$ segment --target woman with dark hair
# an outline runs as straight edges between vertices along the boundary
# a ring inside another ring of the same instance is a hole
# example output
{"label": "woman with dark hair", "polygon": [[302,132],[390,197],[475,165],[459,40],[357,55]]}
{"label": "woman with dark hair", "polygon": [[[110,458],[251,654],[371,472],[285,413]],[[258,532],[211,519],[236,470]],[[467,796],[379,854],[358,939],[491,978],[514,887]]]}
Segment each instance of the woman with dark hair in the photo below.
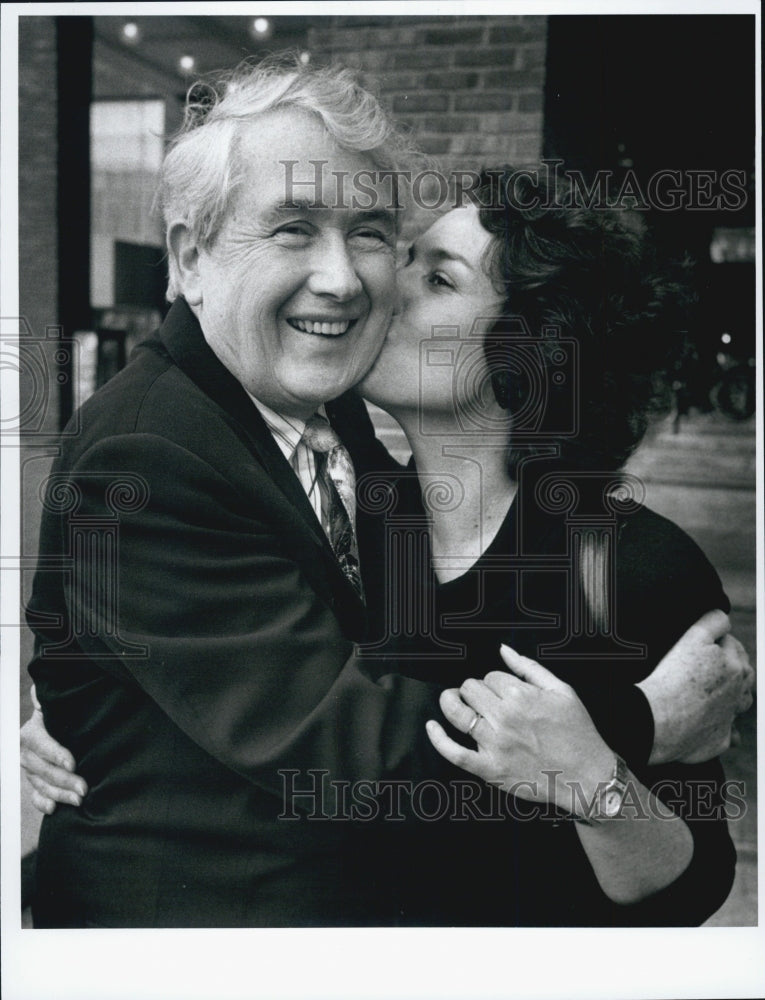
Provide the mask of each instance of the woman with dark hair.
{"label": "woman with dark hair", "polygon": [[[649,244],[628,214],[572,206],[567,189],[543,190],[525,173],[505,169],[486,173],[472,205],[448,212],[415,241],[398,276],[399,300],[385,346],[360,391],[398,419],[412,448],[413,464],[385,501],[392,530],[420,512],[419,543],[387,548],[387,553],[426,551],[420,595],[390,593],[381,606],[431,609],[425,621],[380,625],[387,641],[372,647],[373,657],[386,652],[406,674],[454,686],[440,698],[452,735],[434,720],[427,729],[436,749],[452,763],[488,783],[460,814],[470,787],[455,777],[446,807],[437,794],[400,838],[399,907],[406,924],[699,924],[722,904],[732,883],[736,857],[727,830],[720,763],[649,767],[650,748],[637,742],[634,728],[610,712],[617,690],[642,683],[679,636],[705,611],[729,606],[716,573],[697,546],[677,526],[641,506],[639,481],[618,473],[647,430],[649,418],[669,402],[667,379],[680,340],[685,296],[680,283],[657,269]],[[388,573],[411,589],[411,562]],[[469,677],[494,665],[483,682]]]}

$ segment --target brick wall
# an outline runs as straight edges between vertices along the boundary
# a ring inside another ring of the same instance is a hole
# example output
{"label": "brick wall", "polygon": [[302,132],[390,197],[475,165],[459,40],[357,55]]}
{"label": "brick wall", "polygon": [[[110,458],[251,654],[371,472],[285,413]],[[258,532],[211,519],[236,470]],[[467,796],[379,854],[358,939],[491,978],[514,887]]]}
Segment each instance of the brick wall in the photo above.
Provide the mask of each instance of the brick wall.
{"label": "brick wall", "polygon": [[[57,163],[56,35],[55,17],[21,16],[19,20],[19,281],[20,313],[25,316],[35,340],[45,340],[46,326],[57,324],[58,310],[57,253]],[[48,400],[43,414],[45,421],[44,429],[54,434],[58,429],[57,393],[55,380],[51,378],[47,386]],[[21,378],[22,412],[34,410],[27,393],[39,391],[31,372]],[[54,344],[50,342],[44,345],[49,368],[55,372]]]}
{"label": "brick wall", "polygon": [[546,16],[358,17],[315,18],[307,37],[313,61],[322,63],[332,59],[362,70],[367,84],[377,84],[381,97],[401,121],[413,128],[423,150],[437,157],[446,169],[468,169],[505,162],[521,164],[537,161],[541,155],[544,75],[546,48]]}

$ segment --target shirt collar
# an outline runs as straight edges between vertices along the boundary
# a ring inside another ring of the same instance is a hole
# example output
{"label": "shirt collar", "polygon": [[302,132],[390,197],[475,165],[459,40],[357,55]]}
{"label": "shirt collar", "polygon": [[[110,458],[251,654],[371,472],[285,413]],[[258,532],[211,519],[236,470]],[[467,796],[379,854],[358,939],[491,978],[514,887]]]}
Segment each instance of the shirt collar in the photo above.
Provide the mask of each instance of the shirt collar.
{"label": "shirt collar", "polygon": [[[248,395],[263,417],[275,440],[288,462],[291,462],[305,430],[306,422],[294,416],[286,417],[274,411],[248,392]],[[316,410],[319,414],[326,417],[324,406],[322,405]]]}

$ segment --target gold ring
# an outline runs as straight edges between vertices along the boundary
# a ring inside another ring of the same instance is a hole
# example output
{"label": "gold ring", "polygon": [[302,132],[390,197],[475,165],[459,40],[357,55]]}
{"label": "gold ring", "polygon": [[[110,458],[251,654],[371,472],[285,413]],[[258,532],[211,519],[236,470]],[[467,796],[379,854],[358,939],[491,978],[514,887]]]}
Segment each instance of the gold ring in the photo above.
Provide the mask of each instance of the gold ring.
{"label": "gold ring", "polygon": [[476,712],[467,730],[467,735],[471,736],[474,729],[478,722],[483,718],[480,714]]}

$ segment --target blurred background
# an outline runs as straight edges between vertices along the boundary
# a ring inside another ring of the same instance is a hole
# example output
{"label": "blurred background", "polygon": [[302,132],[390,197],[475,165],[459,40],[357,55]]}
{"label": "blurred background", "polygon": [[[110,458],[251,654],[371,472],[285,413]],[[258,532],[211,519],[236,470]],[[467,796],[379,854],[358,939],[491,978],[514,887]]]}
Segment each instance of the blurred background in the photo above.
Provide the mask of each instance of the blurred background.
{"label": "blurred background", "polygon": [[[81,401],[123,366],[132,346],[156,326],[166,309],[163,234],[150,209],[165,139],[180,125],[185,92],[197,76],[289,47],[313,65],[332,59],[358,68],[400,120],[412,127],[421,147],[450,171],[508,162],[518,166],[556,158],[563,172],[580,171],[588,186],[607,171],[609,192],[632,193],[635,207],[670,256],[691,256],[701,306],[682,367],[676,372],[677,408],[629,465],[646,483],[648,505],[676,521],[700,543],[720,572],[732,602],[734,630],[755,659],[755,108],[755,17],[747,15],[618,16],[117,16],[19,17],[19,156],[21,454],[24,593],[31,587],[39,522],[39,489],[56,451],[55,436]],[[742,745],[724,756],[728,778],[745,782],[748,811],[732,825],[740,866],[732,895],[710,924],[756,925],[756,709],[741,718]],[[39,822],[24,786],[22,845],[29,873]],[[377,412],[375,418],[386,442],[401,457],[405,447],[394,422]],[[27,663],[32,639],[24,629],[21,677],[21,718],[29,715]],[[650,184],[662,172],[662,207]]]}

